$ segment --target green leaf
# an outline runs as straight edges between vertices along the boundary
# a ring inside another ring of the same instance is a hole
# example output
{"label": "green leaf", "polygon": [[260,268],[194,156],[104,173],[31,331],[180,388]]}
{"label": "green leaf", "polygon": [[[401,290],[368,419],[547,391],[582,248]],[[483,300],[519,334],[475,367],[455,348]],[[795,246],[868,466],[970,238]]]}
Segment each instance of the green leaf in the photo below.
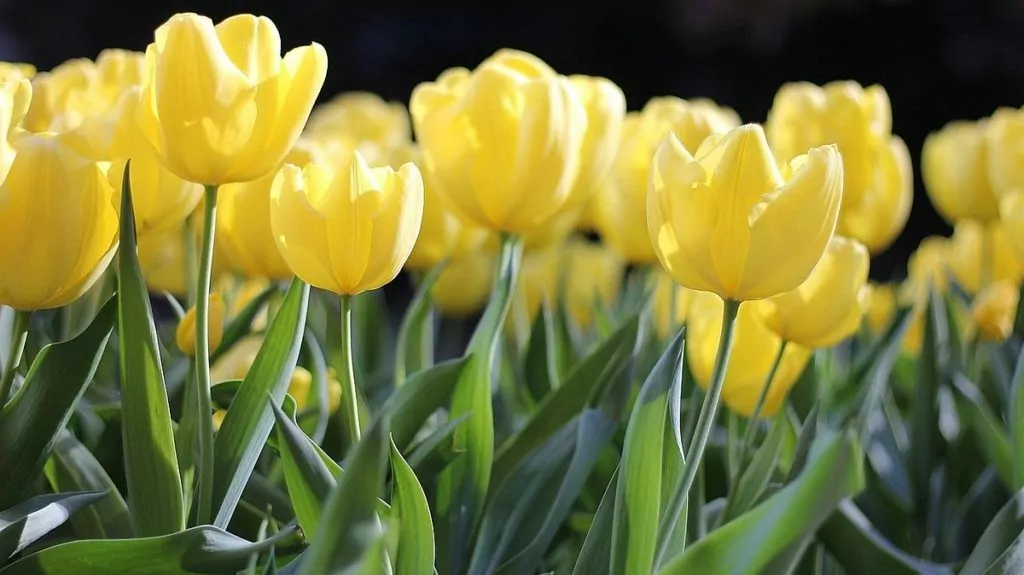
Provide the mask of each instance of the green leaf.
{"label": "green leaf", "polygon": [[432,432],[420,442],[411,447],[411,453],[407,462],[415,469],[418,476],[432,477],[440,473],[459,453],[453,449],[453,436],[456,429],[468,419],[469,414],[465,413],[457,418],[449,421]]}
{"label": "green leaf", "polygon": [[793,460],[788,470],[787,474],[786,483],[793,481],[805,467],[810,451],[810,449],[817,434],[817,426],[820,404],[816,401],[805,418],[799,434],[794,452]]}
{"label": "green leaf", "polygon": [[1013,489],[1019,490],[1024,488],[1024,346],[1021,347],[1011,381],[1011,390],[1009,411],[1010,411],[1008,419],[1010,432],[1012,452]]}
{"label": "green leaf", "polygon": [[288,492],[300,526],[308,539],[313,540],[318,533],[322,509],[330,493],[336,486],[336,479],[307,436],[277,405],[270,401],[275,419],[275,424]]}
{"label": "green leaf", "polygon": [[[655,554],[662,518],[663,503],[661,499],[663,472],[663,458],[666,453],[663,443],[666,438],[666,425],[672,425],[669,410],[672,392],[679,393],[679,388],[674,385],[676,376],[681,376],[681,357],[685,330],[682,330],[664,352],[645,382],[637,398],[628,421],[620,466],[612,533],[611,560],[611,573],[632,575],[652,573],[655,566]],[[683,458],[679,444],[667,453],[673,457]],[[668,528],[676,530],[676,522],[672,521]]]}
{"label": "green leaf", "polygon": [[587,534],[583,545],[572,572],[573,575],[608,575],[610,571],[610,554],[615,503],[616,499],[619,467],[617,467],[604,493]]}
{"label": "green leaf", "polygon": [[267,401],[268,393],[276,405],[283,401],[296,364],[303,335],[310,286],[295,278],[269,328],[253,364],[247,373],[215,438],[214,505],[218,507],[215,524],[222,527],[227,525],[273,426],[273,412]]}
{"label": "green leaf", "polygon": [[105,496],[104,492],[92,491],[41,495],[30,499],[0,513],[0,564],[10,557],[63,523],[74,513],[81,508],[93,504]]}
{"label": "green leaf", "polygon": [[454,432],[454,449],[466,452],[454,461],[439,475],[437,492],[438,530],[438,570],[443,573],[461,573],[470,545],[470,538],[482,515],[491,480],[494,457],[494,422],[491,390],[495,374],[501,332],[512,300],[512,294],[522,261],[523,245],[521,238],[508,235],[502,239],[493,293],[485,311],[471,338],[465,355],[474,356],[456,384],[449,413],[453,419],[469,412],[469,419]]}
{"label": "green leaf", "polygon": [[392,498],[392,518],[398,529],[397,553],[395,559],[396,573],[403,574],[431,573],[434,566],[434,538],[433,525],[428,501],[421,485],[412,468],[403,458],[396,445],[392,440],[390,453],[394,490]]}
{"label": "green leaf", "polygon": [[[856,389],[863,389],[863,397],[859,403],[860,407],[857,418],[862,438],[867,436],[868,422],[873,412],[877,410],[885,393],[890,387],[890,376],[902,348],[903,338],[913,319],[910,308],[903,308],[898,311],[888,332],[871,351],[868,357],[863,362],[866,366],[863,376],[853,380],[849,387]],[[854,373],[862,373],[859,365],[854,365]]]}
{"label": "green leaf", "polygon": [[494,463],[493,480],[496,485],[500,485],[523,459],[587,406],[597,404],[595,394],[606,388],[624,373],[632,356],[638,330],[639,320],[635,315],[623,325],[588,356],[572,368],[559,388],[545,397],[534,414],[522,429],[510,437],[499,449]]}
{"label": "green leaf", "polygon": [[806,469],[792,482],[749,512],[710,534],[695,544],[660,571],[660,575],[681,575],[697,573],[713,573],[717,575],[758,575],[782,551],[805,536],[814,533],[836,508],[841,501],[859,492],[864,483],[863,456],[855,437],[848,433],[843,435],[835,434],[819,439]]}
{"label": "green leaf", "polygon": [[1007,555],[1019,548],[1018,542],[1024,530],[1024,491],[1020,491],[1000,510],[986,529],[961,569],[958,575],[980,575],[992,573],[1018,573],[1021,571],[998,570],[992,569]]}
{"label": "green leaf", "polygon": [[95,491],[106,492],[105,496],[88,508],[75,515],[71,520],[79,537],[86,538],[126,538],[134,535],[131,517],[126,504],[113,481],[93,454],[69,432],[62,430],[46,465],[46,473],[52,489],[56,492]]}
{"label": "green leaf", "polygon": [[403,317],[397,336],[394,375],[396,388],[403,386],[409,374],[414,374],[433,365],[434,349],[431,306],[433,287],[447,264],[442,263],[433,267],[421,282]]}
{"label": "green leaf", "polygon": [[914,516],[923,523],[931,493],[931,478],[938,452],[936,441],[941,435],[938,430],[938,391],[949,355],[948,320],[943,298],[930,288],[927,307],[925,311],[923,343],[921,353],[917,363],[918,371],[911,412],[911,433],[910,468],[911,472]]}
{"label": "green leaf", "polygon": [[[541,494],[545,500],[520,503],[523,507],[533,510],[530,520],[523,525],[520,533],[513,540],[512,550],[517,550],[516,539],[527,541],[526,545],[496,571],[497,575],[531,575],[536,572],[558,530],[567,518],[598,458],[611,439],[618,426],[617,422],[610,419],[598,410],[588,410],[581,414],[576,424],[575,448],[566,471],[556,477],[558,484],[557,491],[552,490]],[[536,524],[539,517],[544,519],[538,530]],[[514,474],[508,481],[518,481]],[[532,470],[522,481],[533,475]],[[548,499],[553,491],[553,500]],[[524,464],[524,471],[530,467]]]}
{"label": "green leaf", "polygon": [[257,543],[251,543],[216,527],[202,526],[165,536],[129,539],[75,541],[54,546],[23,558],[1,569],[0,575],[129,575],[141,573],[148,575],[175,575],[233,573],[246,568],[250,555],[263,552],[278,545],[294,544],[296,536],[293,529],[282,530],[274,536]]}
{"label": "green leaf", "polygon": [[26,489],[37,480],[58,435],[68,422],[79,400],[92,379],[101,358],[117,314],[116,303],[113,298],[104,305],[88,328],[72,340],[46,346],[37,355],[21,387],[0,413],[0,483],[0,508],[11,506],[20,501]]}
{"label": "green leaf", "polygon": [[185,510],[172,424],[161,358],[161,350],[155,327],[149,296],[138,259],[129,163],[124,171],[121,196],[120,243],[118,254],[118,344],[119,348],[124,463],[130,509],[137,533],[142,536],[154,536],[177,532],[185,528]]}
{"label": "green leaf", "polygon": [[861,573],[879,575],[953,575],[953,570],[951,566],[928,562],[917,558],[901,550],[877,531],[867,518],[852,501],[844,501],[822,526],[817,537],[829,551],[849,573]]}
{"label": "green leaf", "polygon": [[566,367],[571,363],[573,354],[572,343],[564,323],[559,321],[558,311],[553,311],[545,302],[537,316],[532,327],[524,361],[525,381],[534,400],[541,401],[551,390],[559,387]]}
{"label": "green leaf", "polygon": [[245,305],[239,313],[235,315],[225,328],[222,335],[221,341],[217,348],[211,352],[211,366],[226,353],[239,341],[248,335],[251,331],[252,323],[269,300],[278,290],[277,285],[271,284]]}
{"label": "green leaf", "polygon": [[978,445],[988,461],[997,471],[1005,486],[1013,486],[1013,459],[1011,441],[1006,432],[998,415],[994,413],[977,387],[960,373],[954,375],[952,388],[957,396],[961,407],[965,412],[969,426],[979,440]]}
{"label": "green leaf", "polygon": [[744,513],[756,504],[768,484],[775,469],[788,428],[788,422],[785,413],[780,413],[773,423],[767,437],[757,449],[751,462],[740,477],[735,494],[729,495],[725,512],[725,522],[731,521]]}
{"label": "green leaf", "polygon": [[326,502],[319,531],[304,557],[299,572],[305,575],[317,575],[342,572],[362,563],[364,557],[368,552],[372,553],[383,528],[376,513],[376,504],[385,478],[388,455],[387,419],[377,419],[354,448],[350,463]]}
{"label": "green leaf", "polygon": [[428,417],[449,402],[456,385],[472,359],[471,357],[463,357],[446,361],[412,375],[404,385],[396,390],[383,405],[378,416],[387,416],[392,422],[392,433],[395,443],[403,450],[407,448]]}

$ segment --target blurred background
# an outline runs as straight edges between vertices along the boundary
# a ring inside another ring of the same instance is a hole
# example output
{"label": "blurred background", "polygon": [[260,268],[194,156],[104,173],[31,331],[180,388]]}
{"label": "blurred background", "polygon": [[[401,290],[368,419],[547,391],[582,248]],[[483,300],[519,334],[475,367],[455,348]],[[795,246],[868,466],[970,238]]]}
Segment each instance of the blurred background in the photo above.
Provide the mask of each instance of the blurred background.
{"label": "blurred background", "polygon": [[325,46],[331,62],[322,100],[344,90],[368,90],[405,103],[415,85],[454,65],[472,67],[502,46],[534,52],[560,72],[606,76],[622,86],[631,109],[639,109],[652,96],[709,97],[736,110],[745,121],[763,121],[778,87],[786,81],[805,80],[820,84],[840,78],[884,85],[892,100],[894,133],[904,137],[915,163],[915,200],[910,222],[900,239],[874,262],[871,275],[878,280],[901,274],[907,257],[924,236],[950,232],[928,203],[918,172],[920,148],[926,134],[955,118],[973,119],[990,114],[997,106],[1022,106],[1024,97],[1024,0],[654,0],[646,2],[567,0],[556,2],[476,3],[472,10],[413,2],[344,2],[337,0],[238,1],[220,0],[151,0],[145,3],[104,0],[0,0],[0,60],[29,61],[44,71],[72,57],[94,57],[106,46],[144,50],[155,28],[175,12],[198,11],[216,20],[241,12],[268,15],[278,25],[285,49],[315,40]]}

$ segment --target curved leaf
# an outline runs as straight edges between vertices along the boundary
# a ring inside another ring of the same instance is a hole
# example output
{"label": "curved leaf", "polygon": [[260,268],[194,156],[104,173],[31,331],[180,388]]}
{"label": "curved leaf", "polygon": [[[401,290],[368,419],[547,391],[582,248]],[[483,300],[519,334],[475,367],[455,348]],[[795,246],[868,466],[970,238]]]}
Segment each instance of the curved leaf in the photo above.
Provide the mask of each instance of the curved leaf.
{"label": "curved leaf", "polygon": [[392,517],[398,527],[397,553],[395,559],[395,569],[398,574],[432,573],[435,553],[433,527],[428,500],[418,479],[410,466],[402,457],[401,453],[392,440],[390,453],[394,490],[392,501]]}
{"label": "curved leaf", "polygon": [[431,293],[438,278],[447,264],[442,262],[432,268],[420,283],[412,300],[407,308],[402,320],[397,337],[396,346],[394,375],[396,389],[404,385],[409,374],[414,374],[430,366],[433,362],[433,353],[434,343],[432,335]]}
{"label": "curved leaf", "polygon": [[617,466],[605,491],[586,536],[582,548],[573,568],[572,575],[608,575],[610,571],[610,552],[612,540],[612,531],[619,470]]}
{"label": "curved leaf", "polygon": [[[1024,532],[1024,491],[1020,491],[1011,500],[1006,503],[986,529],[960,571],[959,575],[982,575],[991,572],[990,568],[998,564],[1006,553],[1013,548]],[[1005,573],[1016,573],[1019,571],[1001,571]]]}
{"label": "curved leaf", "polygon": [[469,364],[471,357],[463,357],[446,361],[412,375],[405,384],[391,395],[382,407],[378,416],[387,416],[392,422],[392,434],[395,442],[403,451],[407,448],[429,416],[449,402],[456,385]]}
{"label": "curved leaf", "polygon": [[126,504],[116,486],[105,470],[89,450],[70,433],[62,430],[46,466],[46,474],[54,492],[97,491],[106,492],[106,495],[94,504],[72,518],[72,523],[75,527],[77,535],[83,538],[126,538],[134,535],[131,517]]}
{"label": "curved leaf", "polygon": [[330,493],[336,486],[335,478],[302,430],[278,407],[271,400],[280,451],[283,464],[285,480],[290,498],[300,525],[308,539],[313,540],[319,529],[321,510]]}
{"label": "curved leaf", "polygon": [[96,502],[104,497],[106,493],[96,491],[43,495],[32,498],[0,513],[0,563],[21,550],[64,522],[79,509]]}

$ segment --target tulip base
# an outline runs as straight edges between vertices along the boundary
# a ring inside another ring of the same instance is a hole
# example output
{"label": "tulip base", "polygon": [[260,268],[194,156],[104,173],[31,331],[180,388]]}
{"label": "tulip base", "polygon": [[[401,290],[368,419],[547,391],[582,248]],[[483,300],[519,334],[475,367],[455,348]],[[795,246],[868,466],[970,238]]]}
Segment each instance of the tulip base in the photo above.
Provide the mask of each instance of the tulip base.
{"label": "tulip base", "polygon": [[204,212],[202,244],[200,255],[198,281],[196,293],[196,326],[195,348],[196,388],[198,392],[200,452],[199,503],[198,507],[197,524],[202,525],[209,523],[212,515],[214,445],[211,390],[209,335],[209,296],[211,285],[217,202],[217,186],[206,186],[204,197]]}

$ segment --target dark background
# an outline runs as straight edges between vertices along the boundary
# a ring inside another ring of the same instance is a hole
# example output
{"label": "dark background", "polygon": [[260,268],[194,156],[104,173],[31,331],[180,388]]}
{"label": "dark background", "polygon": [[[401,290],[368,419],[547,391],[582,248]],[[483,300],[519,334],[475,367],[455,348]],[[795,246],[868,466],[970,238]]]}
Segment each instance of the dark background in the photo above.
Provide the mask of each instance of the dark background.
{"label": "dark background", "polygon": [[[235,13],[248,12],[270,16],[279,28],[286,48],[316,40],[325,46],[331,63],[323,98],[345,90],[368,90],[405,103],[413,87],[453,65],[472,66],[505,45],[534,52],[561,72],[608,76],[624,89],[631,109],[638,109],[653,95],[708,96],[737,110],[745,121],[763,121],[778,87],[785,81],[804,80],[821,83],[839,78],[884,85],[892,100],[894,132],[905,139],[917,164],[924,135],[954,118],[980,118],[1002,105],[1024,105],[1024,0],[712,0],[631,2],[539,1],[497,2],[481,0],[459,9],[434,2],[299,0],[251,2],[204,0],[150,0],[146,2],[116,2],[108,0],[41,0],[35,2],[0,0],[0,59],[30,61],[44,71],[71,57],[93,57],[106,46],[144,50],[154,28],[175,12],[194,10],[218,20]],[[877,258],[871,274],[879,280],[901,272],[906,258],[924,236],[949,231],[928,203],[919,174],[915,173],[915,203],[908,228],[889,252]]]}

